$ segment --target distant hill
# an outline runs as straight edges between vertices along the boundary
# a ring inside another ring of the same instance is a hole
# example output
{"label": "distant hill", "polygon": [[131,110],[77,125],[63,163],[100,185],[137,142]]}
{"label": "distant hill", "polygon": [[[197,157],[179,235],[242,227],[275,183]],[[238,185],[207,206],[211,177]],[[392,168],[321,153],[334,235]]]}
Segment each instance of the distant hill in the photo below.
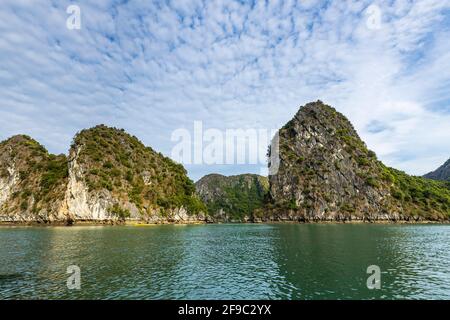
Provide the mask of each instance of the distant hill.
{"label": "distant hill", "polygon": [[234,222],[243,221],[248,221],[252,220],[252,215],[254,210],[262,207],[264,199],[268,191],[268,178],[254,174],[244,174],[232,176],[225,176],[218,174],[211,174],[205,176],[195,183],[197,192],[201,200],[206,204],[210,218],[214,221],[220,221],[225,222],[230,221]]}
{"label": "distant hill", "polygon": [[450,160],[449,158],[446,162],[437,169],[436,170],[426,174],[426,175],[423,176],[426,178],[437,180],[448,181],[450,181]]}

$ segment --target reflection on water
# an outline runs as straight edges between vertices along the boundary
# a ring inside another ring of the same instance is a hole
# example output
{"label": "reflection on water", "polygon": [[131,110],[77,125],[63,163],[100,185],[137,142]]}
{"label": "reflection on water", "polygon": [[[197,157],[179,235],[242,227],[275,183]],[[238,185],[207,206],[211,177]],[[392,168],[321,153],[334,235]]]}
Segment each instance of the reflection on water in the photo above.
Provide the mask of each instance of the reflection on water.
{"label": "reflection on water", "polygon": [[[450,225],[402,225],[282,224],[264,225],[240,224],[232,225],[126,227],[52,227],[45,228],[25,227],[0,227],[0,298],[39,299],[288,299],[345,299],[450,298]],[[369,265],[377,265],[382,269],[381,290],[369,290],[366,286],[366,270]],[[68,265],[78,265],[81,269],[81,290],[69,290],[66,286]]]}

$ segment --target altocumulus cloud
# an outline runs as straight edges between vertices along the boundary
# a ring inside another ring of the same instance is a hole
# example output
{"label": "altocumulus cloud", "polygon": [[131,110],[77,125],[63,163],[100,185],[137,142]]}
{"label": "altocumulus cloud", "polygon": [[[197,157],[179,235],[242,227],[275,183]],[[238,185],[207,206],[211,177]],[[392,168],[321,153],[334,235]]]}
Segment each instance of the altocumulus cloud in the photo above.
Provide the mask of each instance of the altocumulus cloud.
{"label": "altocumulus cloud", "polygon": [[[320,99],[332,105],[349,117],[364,140],[387,164],[414,174],[422,174],[433,169],[449,157],[450,137],[450,2],[437,0],[405,1],[163,1],[50,1],[2,0],[0,6],[0,140],[21,132],[32,135],[54,152],[66,152],[72,136],[80,129],[103,123],[124,128],[164,154],[170,155],[174,142],[170,141],[171,133],[178,128],[192,129],[194,120],[202,120],[205,128],[277,128],[292,117],[299,106],[309,101]],[[219,171],[226,174],[247,171],[259,172],[259,166],[191,166],[187,167],[194,180],[209,172]],[[66,29],[67,8],[72,3],[81,8],[81,30]]]}

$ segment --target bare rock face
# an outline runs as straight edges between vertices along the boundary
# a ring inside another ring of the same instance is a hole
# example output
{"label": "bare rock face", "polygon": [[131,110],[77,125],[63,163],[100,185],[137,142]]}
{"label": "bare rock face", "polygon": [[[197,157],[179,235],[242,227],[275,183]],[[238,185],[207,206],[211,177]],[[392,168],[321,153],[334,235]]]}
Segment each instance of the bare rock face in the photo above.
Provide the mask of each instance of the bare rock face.
{"label": "bare rock face", "polygon": [[225,176],[218,174],[210,174],[203,177],[195,184],[197,193],[201,200],[207,205],[210,222],[244,222],[252,220],[254,211],[262,207],[268,190],[268,178],[254,174],[246,174],[231,176]]}
{"label": "bare rock face", "polygon": [[426,178],[437,180],[448,181],[450,181],[450,159],[448,159],[444,164],[434,171],[431,172],[423,176]]}
{"label": "bare rock face", "polygon": [[136,138],[121,130],[100,125],[80,132],[74,139],[68,157],[51,155],[37,142],[26,136],[17,136],[0,143],[0,222],[52,222],[71,223],[79,221],[104,222],[119,222],[130,220],[165,223],[187,223],[205,220],[206,208],[195,194],[195,186],[187,176],[184,168],[150,148],[145,146]]}
{"label": "bare rock face", "polygon": [[89,174],[89,170],[80,166],[78,162],[79,152],[83,146],[74,146],[71,150],[68,163],[69,171],[69,176],[66,194],[67,209],[71,220],[95,221],[110,220],[118,220],[120,217],[111,213],[109,209],[112,208],[115,202],[110,192],[105,189],[100,189],[95,192],[90,192],[85,182],[85,178]]}
{"label": "bare rock face", "polygon": [[[270,202],[265,213],[261,212],[262,218],[268,220],[297,220],[301,221],[324,220],[394,220],[448,219],[450,212],[450,192],[444,185],[433,185],[425,179],[409,176],[404,173],[387,167],[377,160],[375,153],[367,149],[350,122],[332,107],[318,101],[301,107],[292,120],[279,130],[279,167],[277,173],[269,177],[270,185]],[[429,205],[432,201],[437,202],[435,206]]]}

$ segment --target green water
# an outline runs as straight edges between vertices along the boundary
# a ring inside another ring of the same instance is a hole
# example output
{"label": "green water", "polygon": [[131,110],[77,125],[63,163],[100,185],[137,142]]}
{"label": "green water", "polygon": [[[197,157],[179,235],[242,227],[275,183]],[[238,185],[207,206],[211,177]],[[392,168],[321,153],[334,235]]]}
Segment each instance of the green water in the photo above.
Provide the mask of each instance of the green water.
{"label": "green water", "polygon": [[[0,227],[0,299],[249,299],[450,299],[450,225],[392,225],[296,224],[237,224],[226,225],[123,227]],[[68,265],[78,265],[81,270],[81,290],[69,290],[66,285]],[[368,289],[366,283],[368,265],[378,265],[381,269],[381,289]]]}

